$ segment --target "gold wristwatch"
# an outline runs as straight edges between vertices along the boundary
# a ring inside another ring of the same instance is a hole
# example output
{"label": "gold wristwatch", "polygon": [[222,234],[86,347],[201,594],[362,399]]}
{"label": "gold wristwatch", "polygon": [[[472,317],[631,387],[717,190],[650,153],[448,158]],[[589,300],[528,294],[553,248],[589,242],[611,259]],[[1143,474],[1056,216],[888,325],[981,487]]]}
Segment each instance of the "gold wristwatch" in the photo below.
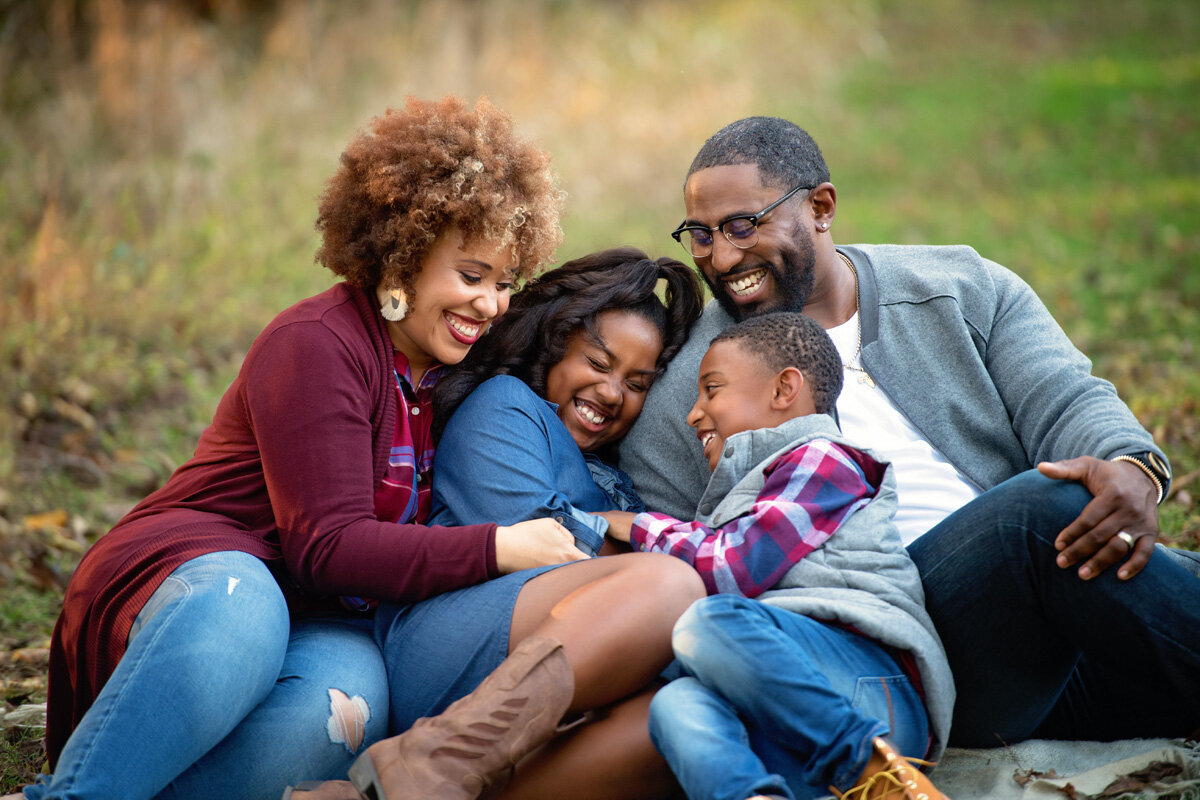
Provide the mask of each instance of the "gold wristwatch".
{"label": "gold wristwatch", "polygon": [[1151,480],[1155,485],[1158,491],[1157,503],[1161,503],[1165,496],[1170,484],[1172,477],[1169,466],[1163,458],[1151,450],[1138,453],[1124,454],[1113,458],[1112,461],[1126,461],[1133,464],[1142,470]]}

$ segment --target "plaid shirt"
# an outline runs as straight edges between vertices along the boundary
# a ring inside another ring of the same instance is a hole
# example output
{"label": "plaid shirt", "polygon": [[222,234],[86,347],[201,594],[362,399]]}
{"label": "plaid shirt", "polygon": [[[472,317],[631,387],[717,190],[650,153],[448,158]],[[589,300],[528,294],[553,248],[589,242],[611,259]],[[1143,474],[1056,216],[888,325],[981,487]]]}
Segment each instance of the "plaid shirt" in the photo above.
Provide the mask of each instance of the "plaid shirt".
{"label": "plaid shirt", "polygon": [[428,517],[431,504],[431,490],[430,475],[434,454],[431,430],[433,412],[432,401],[433,389],[443,370],[441,365],[434,364],[423,376],[419,386],[414,391],[411,380],[411,369],[405,356],[398,349],[394,354],[394,370],[398,405],[396,423],[387,471],[375,494],[376,517],[383,521],[402,523],[423,523]]}
{"label": "plaid shirt", "polygon": [[775,585],[793,565],[823,544],[853,512],[866,505],[878,490],[868,482],[859,465],[841,447],[825,439],[815,439],[782,455],[765,469],[766,482],[749,512],[713,529],[698,522],[680,521],[659,513],[648,512],[636,515],[631,528],[631,543],[636,550],[667,553],[692,564],[701,575],[709,594],[731,593],[753,598]]}
{"label": "plaid shirt", "polygon": [[[399,523],[423,523],[429,516],[432,497],[430,475],[434,454],[431,430],[433,411],[432,401],[433,389],[443,370],[442,365],[436,364],[426,371],[418,387],[413,390],[411,369],[405,354],[394,350],[394,374],[396,379],[397,415],[386,473],[374,495],[375,514],[378,520]],[[370,611],[378,605],[378,600],[353,596],[342,596],[341,603],[347,610]]]}

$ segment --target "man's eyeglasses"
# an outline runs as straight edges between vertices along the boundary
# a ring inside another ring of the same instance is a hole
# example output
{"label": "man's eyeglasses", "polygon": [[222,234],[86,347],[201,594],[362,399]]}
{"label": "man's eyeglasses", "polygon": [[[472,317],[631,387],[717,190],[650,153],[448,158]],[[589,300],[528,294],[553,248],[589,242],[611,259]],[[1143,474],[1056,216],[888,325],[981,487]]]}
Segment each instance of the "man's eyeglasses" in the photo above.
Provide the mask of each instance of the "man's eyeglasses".
{"label": "man's eyeglasses", "polygon": [[716,228],[682,223],[670,234],[694,258],[702,258],[711,254],[714,242],[713,234],[719,230],[732,245],[740,249],[747,249],[757,244],[759,238],[758,226],[762,219],[770,212],[800,191],[814,188],[802,185],[794,188],[756,214],[733,216],[723,221]]}

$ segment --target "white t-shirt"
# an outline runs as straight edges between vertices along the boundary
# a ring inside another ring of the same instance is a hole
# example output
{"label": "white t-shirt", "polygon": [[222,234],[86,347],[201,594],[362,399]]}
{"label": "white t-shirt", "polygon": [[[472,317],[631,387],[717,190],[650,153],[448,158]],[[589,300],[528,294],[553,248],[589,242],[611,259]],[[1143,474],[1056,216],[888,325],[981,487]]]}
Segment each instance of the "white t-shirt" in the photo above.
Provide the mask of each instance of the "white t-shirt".
{"label": "white t-shirt", "polygon": [[[859,371],[846,368],[844,372],[844,387],[837,403],[838,416],[843,434],[852,442],[869,448],[893,465],[897,485],[898,505],[895,522],[906,546],[939,523],[943,518],[980,494],[981,490],[960,473],[943,455],[926,440],[881,388]],[[857,312],[848,321],[828,331],[844,363],[861,366],[861,360],[856,353],[859,340],[859,316]]]}

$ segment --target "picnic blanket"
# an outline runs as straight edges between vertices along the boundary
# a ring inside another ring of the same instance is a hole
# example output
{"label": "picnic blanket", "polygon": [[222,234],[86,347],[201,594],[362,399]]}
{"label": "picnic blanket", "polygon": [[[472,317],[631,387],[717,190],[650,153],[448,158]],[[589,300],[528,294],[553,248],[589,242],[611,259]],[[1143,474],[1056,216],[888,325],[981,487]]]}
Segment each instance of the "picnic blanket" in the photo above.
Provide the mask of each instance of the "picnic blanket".
{"label": "picnic blanket", "polygon": [[[932,774],[937,788],[955,800],[1098,800],[1172,798],[1179,800],[1200,800],[1200,743],[1165,739],[1137,739],[1112,742],[1030,740],[1012,746],[987,749],[949,748]],[[4,727],[26,726],[44,727],[45,706],[25,705],[3,717]]]}
{"label": "picnic blanket", "polygon": [[931,776],[939,789],[955,800],[1087,800],[1091,798],[1158,798],[1175,797],[1181,800],[1200,800],[1200,743],[1163,739],[1137,739],[1111,742],[1029,740],[1012,746],[989,749],[948,749]]}

